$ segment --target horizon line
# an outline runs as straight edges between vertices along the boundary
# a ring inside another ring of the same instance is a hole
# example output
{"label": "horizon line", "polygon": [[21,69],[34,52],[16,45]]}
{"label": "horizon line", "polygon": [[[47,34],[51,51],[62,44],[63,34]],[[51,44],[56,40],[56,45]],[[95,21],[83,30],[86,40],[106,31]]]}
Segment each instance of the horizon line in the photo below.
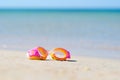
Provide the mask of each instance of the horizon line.
{"label": "horizon line", "polygon": [[120,11],[120,8],[0,8],[0,11]]}
{"label": "horizon line", "polygon": [[51,10],[58,10],[56,9],[61,10],[65,10],[63,9],[70,10],[120,10],[120,8],[21,8],[17,7],[19,8],[0,8],[1,9],[29,9],[27,10],[34,9],[44,9],[48,10],[46,9]]}

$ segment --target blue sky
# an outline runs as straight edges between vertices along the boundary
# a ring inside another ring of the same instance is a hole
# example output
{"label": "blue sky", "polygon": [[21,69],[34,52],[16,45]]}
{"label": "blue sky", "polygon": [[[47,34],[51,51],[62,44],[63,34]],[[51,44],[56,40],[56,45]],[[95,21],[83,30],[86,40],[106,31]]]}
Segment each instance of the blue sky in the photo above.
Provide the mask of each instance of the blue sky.
{"label": "blue sky", "polygon": [[1,0],[0,3],[0,8],[119,8],[120,10],[120,0]]}

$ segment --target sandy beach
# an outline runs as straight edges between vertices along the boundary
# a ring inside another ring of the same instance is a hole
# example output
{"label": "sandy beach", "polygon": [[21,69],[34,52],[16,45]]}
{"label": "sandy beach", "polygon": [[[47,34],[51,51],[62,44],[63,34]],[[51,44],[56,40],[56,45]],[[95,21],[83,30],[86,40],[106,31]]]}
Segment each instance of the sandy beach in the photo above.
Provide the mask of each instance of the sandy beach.
{"label": "sandy beach", "polygon": [[78,57],[72,56],[72,58],[70,60],[66,61],[55,61],[48,58],[48,59],[44,61],[38,60],[30,60],[26,58],[26,52],[19,51],[1,50],[0,51],[0,57],[1,55],[0,62],[0,80],[120,80],[120,60],[106,59],[101,59],[89,57],[84,57],[82,56]]}

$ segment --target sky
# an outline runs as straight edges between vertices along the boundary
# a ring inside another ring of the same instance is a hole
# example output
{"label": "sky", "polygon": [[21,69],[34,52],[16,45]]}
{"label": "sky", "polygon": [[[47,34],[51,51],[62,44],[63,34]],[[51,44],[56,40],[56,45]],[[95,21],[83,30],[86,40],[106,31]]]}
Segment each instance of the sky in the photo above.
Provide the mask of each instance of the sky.
{"label": "sky", "polygon": [[76,8],[74,9],[78,8],[82,9],[86,8],[88,9],[91,8],[89,9],[93,8],[92,9],[96,8],[94,9],[98,8],[107,9],[105,8],[110,9],[120,9],[120,0],[1,0],[0,3],[0,8],[56,8],[54,9],[61,8],[74,8],[72,9]]}

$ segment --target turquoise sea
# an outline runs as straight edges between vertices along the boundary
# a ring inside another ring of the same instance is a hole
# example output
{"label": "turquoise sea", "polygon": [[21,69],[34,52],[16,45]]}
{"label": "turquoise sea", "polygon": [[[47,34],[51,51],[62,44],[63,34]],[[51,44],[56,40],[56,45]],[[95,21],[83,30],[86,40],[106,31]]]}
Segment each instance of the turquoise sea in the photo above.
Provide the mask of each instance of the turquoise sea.
{"label": "turquoise sea", "polygon": [[96,57],[109,58],[120,59],[120,10],[93,10],[0,10],[0,49],[2,49],[9,50],[7,49],[14,50],[27,51],[27,50],[32,48],[36,46],[40,46],[44,47],[48,50],[50,50],[56,47],[62,47],[68,49],[71,53],[72,55],[83,56],[89,56]]}

